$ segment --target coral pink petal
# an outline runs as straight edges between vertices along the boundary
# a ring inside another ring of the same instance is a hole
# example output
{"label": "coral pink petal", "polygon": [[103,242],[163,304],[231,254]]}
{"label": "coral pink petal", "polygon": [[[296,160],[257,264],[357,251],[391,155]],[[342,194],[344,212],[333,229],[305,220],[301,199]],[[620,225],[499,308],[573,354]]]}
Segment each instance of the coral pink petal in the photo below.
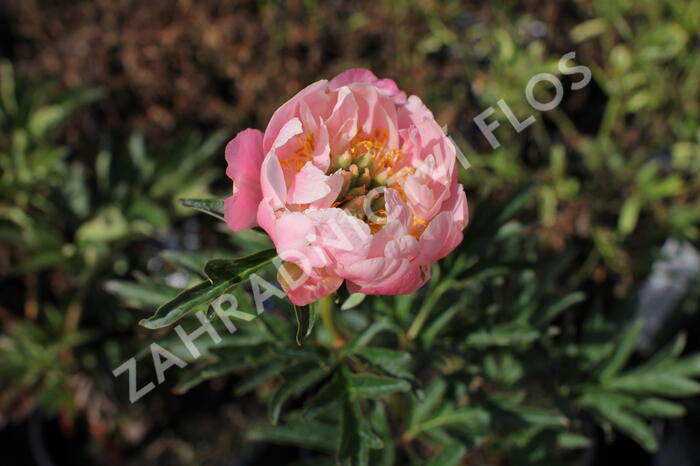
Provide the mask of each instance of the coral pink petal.
{"label": "coral pink petal", "polygon": [[262,133],[256,130],[248,129],[241,132],[227,144],[225,151],[225,157],[228,164],[226,172],[228,177],[232,179],[234,184],[233,193],[225,202],[224,217],[230,228],[234,231],[239,231],[256,225],[257,208],[262,198],[262,193],[260,183],[260,171],[263,158],[262,145]]}
{"label": "coral pink petal", "polygon": [[286,201],[287,191],[286,184],[283,171],[278,158],[274,153],[269,153],[264,160],[261,169],[261,176],[260,180],[263,197],[271,200],[274,208],[282,207]]}
{"label": "coral pink petal", "polygon": [[227,224],[232,230],[236,232],[256,226],[257,212],[261,197],[260,188],[252,189],[241,186],[235,194],[225,199],[224,204],[224,218]]}
{"label": "coral pink petal", "polygon": [[355,83],[375,83],[379,79],[370,70],[357,68],[344,71],[331,80],[328,84],[330,90],[334,91],[340,88],[340,87]]}
{"label": "coral pink petal", "polygon": [[298,306],[302,306],[307,305],[336,291],[342,285],[343,278],[327,274],[317,279],[307,276],[305,280],[302,280],[302,284],[292,289],[285,286],[284,279],[278,279],[282,285],[287,295],[293,303]]}
{"label": "coral pink petal", "polygon": [[288,201],[295,204],[308,204],[323,198],[330,193],[331,189],[327,182],[329,177],[322,171],[308,161],[296,175],[288,193]]}
{"label": "coral pink petal", "polygon": [[417,258],[417,262],[422,265],[428,265],[444,257],[448,254],[462,241],[463,237],[462,228],[453,221],[453,213],[448,211],[443,211],[434,218],[422,234],[419,241],[420,247],[420,252]]}
{"label": "coral pink petal", "polygon": [[263,150],[266,155],[272,147],[274,141],[281,129],[289,120],[297,115],[299,103],[302,98],[309,94],[322,92],[327,86],[328,83],[325,79],[311,84],[298,93],[292,98],[275,111],[265,131],[265,135],[263,139]]}
{"label": "coral pink petal", "polygon": [[279,256],[283,260],[289,262],[293,262],[310,275],[313,268],[322,267],[328,264],[327,256],[321,248],[316,247],[312,244],[316,237],[315,228],[311,220],[304,213],[293,212],[282,214],[277,220],[274,229],[274,235],[271,235]]}
{"label": "coral pink petal", "polygon": [[339,170],[326,178],[326,183],[330,189],[327,195],[322,198],[311,203],[311,208],[318,209],[329,208],[334,203],[341,191],[344,181],[342,171]]}
{"label": "coral pink petal", "polygon": [[264,155],[262,148],[262,134],[259,130],[251,129],[247,129],[238,133],[236,137],[227,144],[225,150],[225,158],[228,164],[226,172],[227,176],[233,180],[237,180],[244,179],[257,182],[259,178],[260,168]]}

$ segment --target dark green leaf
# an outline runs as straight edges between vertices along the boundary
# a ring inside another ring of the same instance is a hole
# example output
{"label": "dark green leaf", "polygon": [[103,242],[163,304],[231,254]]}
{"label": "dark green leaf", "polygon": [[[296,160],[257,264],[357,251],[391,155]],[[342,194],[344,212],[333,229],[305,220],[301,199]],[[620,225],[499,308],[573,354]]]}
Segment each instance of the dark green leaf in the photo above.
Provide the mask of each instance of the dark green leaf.
{"label": "dark green leaf", "polygon": [[409,434],[412,438],[422,432],[437,428],[449,426],[460,426],[471,432],[476,433],[485,431],[488,427],[491,417],[488,411],[482,408],[469,407],[454,409],[446,405],[435,414],[431,416],[415,425],[413,428],[409,429]]}
{"label": "dark green leaf", "polygon": [[204,271],[208,278],[215,284],[221,282],[234,280],[238,282],[248,278],[251,274],[268,264],[276,257],[276,250],[272,248],[239,258],[227,258],[213,259],[207,262],[205,266]]}
{"label": "dark green leaf", "polygon": [[556,434],[556,444],[559,448],[566,449],[575,449],[588,448],[592,443],[590,439],[584,436],[574,433],[564,432],[560,432]]}
{"label": "dark green leaf", "polygon": [[537,313],[534,318],[533,326],[540,328],[548,324],[558,316],[562,312],[585,299],[585,294],[581,292],[578,292],[567,295],[558,301],[549,306],[542,311]]}
{"label": "dark green leaf", "polygon": [[345,379],[338,374],[336,374],[330,382],[322,387],[319,392],[314,398],[304,412],[303,417],[304,420],[311,420],[336,406],[344,396],[346,391]]}
{"label": "dark green leaf", "polygon": [[[241,258],[233,259],[215,259],[208,262],[205,267],[205,274],[209,277],[209,281],[205,281],[182,292],[173,299],[157,309],[154,315],[147,319],[143,319],[140,323],[144,327],[152,329],[165,327],[170,325],[189,313],[193,312],[200,306],[208,305],[213,301],[229,291],[233,287],[246,279],[253,273],[262,267],[270,263],[275,256],[275,251],[271,249]],[[244,320],[249,320],[253,317],[246,314],[239,317]],[[231,311],[227,311],[227,315],[234,316]]]}
{"label": "dark green leaf", "polygon": [[445,445],[440,452],[433,456],[426,464],[426,466],[453,466],[458,465],[460,461],[467,453],[467,448],[460,443],[450,443],[452,444]]}
{"label": "dark green leaf", "polygon": [[418,424],[428,417],[437,407],[442,401],[447,387],[444,379],[440,377],[434,377],[426,389],[424,399],[413,403],[413,407],[409,415],[409,430],[413,430],[417,428]]}
{"label": "dark green leaf", "polygon": [[307,306],[293,306],[297,325],[296,338],[296,343],[301,346],[306,338],[310,335],[312,330],[313,330],[311,314],[313,312],[308,304]]}
{"label": "dark green leaf", "polygon": [[251,440],[293,445],[327,451],[335,451],[337,443],[338,431],[336,426],[312,422],[295,422],[282,425],[262,427],[252,431],[248,436]]}
{"label": "dark green leaf", "polygon": [[350,399],[345,399],[343,406],[341,417],[341,434],[336,457],[338,464],[345,466],[364,466],[369,464],[369,443],[366,438],[361,433],[361,422],[362,414],[356,400]]}
{"label": "dark green leaf", "polygon": [[634,350],[638,338],[643,328],[643,320],[637,320],[623,333],[618,346],[613,356],[605,366],[601,369],[600,377],[602,380],[606,380],[617,374],[622,369]]}
{"label": "dark green leaf", "polygon": [[613,426],[629,436],[641,445],[646,450],[650,452],[656,451],[658,447],[657,441],[653,433],[644,420],[629,412],[621,409],[608,409],[604,411],[598,411],[599,416],[609,421]]}
{"label": "dark green leaf", "polygon": [[272,397],[269,404],[269,415],[273,424],[277,423],[283,404],[293,395],[295,395],[309,388],[319,382],[329,371],[325,368],[313,368],[305,364],[294,367],[285,374],[285,379],[279,388]]}
{"label": "dark green leaf", "polygon": [[409,379],[414,378],[409,369],[411,358],[409,353],[402,351],[398,351],[382,348],[365,348],[358,351],[356,355],[373,366],[379,369],[390,376]]}
{"label": "dark green leaf", "polygon": [[258,368],[246,376],[242,382],[235,388],[235,394],[238,396],[245,394],[254,389],[259,385],[267,381],[280,374],[288,365],[286,361],[279,360],[275,360]]}
{"label": "dark green leaf", "polygon": [[494,326],[490,329],[486,329],[469,334],[466,339],[466,344],[470,346],[505,346],[514,345],[532,342],[540,336],[539,332],[532,327],[523,325],[503,324]]}
{"label": "dark green leaf", "polygon": [[224,201],[216,199],[181,199],[180,201],[183,206],[196,209],[213,216],[221,220],[224,220]]}
{"label": "dark green leaf", "polygon": [[371,375],[362,375],[352,374],[347,377],[348,390],[354,396],[365,398],[378,398],[398,391],[403,392],[410,390],[410,384],[404,380],[381,376]]}
{"label": "dark green leaf", "polygon": [[632,407],[638,413],[646,417],[677,417],[684,416],[686,412],[685,408],[682,405],[658,398],[646,398]]}

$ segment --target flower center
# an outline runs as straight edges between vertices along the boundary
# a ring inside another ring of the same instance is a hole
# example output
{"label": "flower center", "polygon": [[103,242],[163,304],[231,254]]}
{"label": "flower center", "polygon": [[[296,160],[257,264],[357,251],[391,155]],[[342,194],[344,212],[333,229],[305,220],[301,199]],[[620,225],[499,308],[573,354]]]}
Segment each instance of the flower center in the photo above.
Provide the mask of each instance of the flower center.
{"label": "flower center", "polygon": [[329,175],[341,169],[344,180],[343,186],[333,206],[346,210],[350,214],[359,218],[368,224],[373,234],[381,230],[386,222],[386,208],[383,188],[390,187],[395,189],[405,200],[405,196],[399,182],[411,170],[395,171],[396,166],[401,156],[400,149],[387,147],[388,131],[375,129],[370,135],[360,133],[350,142],[346,151],[341,154],[331,157],[331,165],[328,171]]}
{"label": "flower center", "polygon": [[[388,130],[375,129],[369,135],[361,131],[352,139],[342,154],[331,154],[331,162],[326,174],[330,175],[340,170],[344,180],[341,190],[332,207],[340,208],[367,223],[373,235],[381,230],[386,223],[387,217],[384,188],[393,188],[403,200],[408,201],[402,186],[405,178],[416,171],[415,167],[405,166],[399,169],[402,154],[398,148],[388,148]],[[312,161],[312,154],[315,148],[315,139],[313,133],[297,136],[299,144],[290,157],[281,161],[286,173],[298,173],[307,162]],[[410,234],[418,239],[427,225],[425,221],[414,219]]]}

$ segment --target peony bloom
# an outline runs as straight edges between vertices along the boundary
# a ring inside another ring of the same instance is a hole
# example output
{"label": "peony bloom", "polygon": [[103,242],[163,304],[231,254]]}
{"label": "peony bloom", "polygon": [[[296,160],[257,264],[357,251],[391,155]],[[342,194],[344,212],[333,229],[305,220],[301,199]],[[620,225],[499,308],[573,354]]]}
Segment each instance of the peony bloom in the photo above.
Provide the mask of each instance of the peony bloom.
{"label": "peony bloom", "polygon": [[468,219],[467,199],[457,178],[456,149],[418,97],[407,97],[391,79],[379,79],[369,70],[351,69],[329,81],[321,80],[303,89],[274,113],[264,133],[249,129],[238,134],[226,147],[227,174],[234,182],[233,195],[225,201],[225,219],[234,232],[259,225],[268,233],[285,263],[279,270],[278,277],[289,297],[297,305],[308,304],[337,290],[344,280],[350,293],[397,295],[414,292],[428,280],[432,263],[445,256],[461,242]]}

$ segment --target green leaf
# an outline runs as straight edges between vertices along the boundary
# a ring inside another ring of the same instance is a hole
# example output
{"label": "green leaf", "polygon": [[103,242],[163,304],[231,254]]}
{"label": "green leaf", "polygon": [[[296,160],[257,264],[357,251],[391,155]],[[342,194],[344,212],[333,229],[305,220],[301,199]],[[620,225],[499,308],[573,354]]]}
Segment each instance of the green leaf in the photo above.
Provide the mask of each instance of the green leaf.
{"label": "green leaf", "polygon": [[424,399],[421,401],[414,402],[409,415],[409,431],[417,430],[419,423],[426,419],[436,408],[443,399],[447,386],[445,380],[440,377],[434,377],[426,389]]}
{"label": "green leaf", "polygon": [[256,354],[252,354],[248,351],[242,351],[217,352],[217,356],[219,360],[204,367],[195,367],[182,378],[174,388],[175,393],[179,394],[183,394],[203,382],[207,380],[225,375],[232,372],[247,369],[259,365],[259,359]]}
{"label": "green leaf", "polygon": [[441,451],[432,457],[430,459],[425,465],[428,466],[453,466],[458,465],[460,461],[467,453],[467,449],[462,443],[451,443],[443,447]]}
{"label": "green leaf", "polygon": [[558,432],[556,435],[556,443],[557,447],[564,449],[577,449],[586,448],[590,446],[592,442],[589,438],[579,434],[567,432]]}
{"label": "green leaf", "polygon": [[486,329],[471,333],[467,337],[465,341],[467,345],[480,347],[489,346],[506,346],[527,343],[531,342],[538,338],[540,334],[535,328],[525,325],[508,323],[496,325],[490,329]]}
{"label": "green leaf", "polygon": [[264,427],[253,430],[247,437],[251,440],[293,445],[332,452],[335,451],[338,437],[338,431],[336,426],[312,422],[293,422],[282,425]]}
{"label": "green leaf", "polygon": [[17,104],[15,92],[15,78],[13,66],[10,61],[4,59],[0,61],[0,101],[5,112],[13,116],[17,110]]}
{"label": "green leaf", "polygon": [[623,334],[620,340],[620,342],[613,356],[609,361],[602,369],[600,375],[600,380],[606,380],[617,374],[624,366],[633,352],[639,336],[643,328],[643,320],[636,320]]}
{"label": "green leaf", "polygon": [[353,308],[359,305],[365,299],[366,295],[362,293],[353,293],[345,300],[341,306],[341,310],[345,311]]}
{"label": "green leaf", "polygon": [[585,294],[581,292],[576,292],[567,295],[535,315],[533,325],[536,327],[540,328],[548,324],[552,321],[562,312],[574,305],[584,301],[585,299]]}
{"label": "green leaf", "polygon": [[685,333],[680,333],[673,342],[657,352],[655,356],[646,363],[644,367],[648,369],[664,367],[673,362],[682,352],[685,347],[687,339]]}
{"label": "green leaf", "polygon": [[642,203],[641,199],[637,196],[634,196],[627,199],[623,204],[618,221],[618,232],[623,235],[626,235],[632,232],[636,227]]}
{"label": "green leaf", "polygon": [[226,292],[230,287],[228,283],[224,282],[214,286],[208,281],[204,281],[195,286],[183,291],[170,301],[160,306],[152,316],[142,320],[138,323],[144,327],[150,329],[156,329],[166,327],[176,322],[186,315],[197,310],[200,306],[207,305]]}
{"label": "green leaf", "polygon": [[316,318],[316,310],[315,306],[299,306],[293,305],[297,325],[296,338],[296,343],[301,346],[306,338],[311,334]]}
{"label": "green leaf", "polygon": [[483,408],[475,407],[467,407],[454,409],[448,405],[444,405],[436,414],[418,423],[408,431],[409,437],[414,437],[422,432],[428,431],[432,429],[449,426],[460,426],[472,432],[482,432],[487,429],[491,419],[489,412]]}
{"label": "green leaf", "polygon": [[367,345],[377,334],[387,330],[392,330],[392,324],[386,320],[377,320],[360,333],[350,340],[341,353],[343,355],[351,354]]}
{"label": "green leaf", "polygon": [[95,88],[82,88],[66,93],[59,103],[42,107],[35,111],[29,119],[28,126],[29,131],[35,139],[42,139],[46,134],[60,123],[79,107],[100,98],[100,92]]}
{"label": "green leaf", "polygon": [[638,413],[646,417],[680,417],[685,415],[686,411],[682,405],[658,398],[646,398],[632,407]]}
{"label": "green leaf", "polygon": [[126,237],[129,233],[129,225],[122,212],[115,204],[102,209],[96,216],[81,225],[75,234],[79,243],[103,243],[115,241]]}
{"label": "green leaf", "polygon": [[126,303],[127,306],[138,308],[155,308],[161,305],[165,301],[172,299],[178,294],[179,290],[166,285],[155,283],[141,283],[116,280],[111,280],[106,282],[104,286],[107,291],[117,296]]}
{"label": "green leaf", "polygon": [[410,384],[404,380],[381,376],[373,375],[364,375],[352,374],[347,377],[347,381],[348,391],[354,396],[362,398],[378,398],[396,392],[404,392],[410,390]]}
{"label": "green leaf", "polygon": [[196,209],[213,216],[221,220],[224,220],[224,200],[212,199],[181,199],[180,201],[183,206]]}
{"label": "green leaf", "polygon": [[24,275],[48,268],[56,264],[67,261],[70,257],[65,254],[66,248],[57,246],[34,251],[29,258],[10,270],[9,275],[14,276]]}
{"label": "green leaf", "polygon": [[665,396],[676,396],[680,397],[693,396],[700,393],[700,385],[695,381],[680,375],[675,375],[660,371],[632,371],[624,375],[604,381],[603,386],[608,389],[625,391],[631,393],[654,394]]}
{"label": "green leaf", "polygon": [[341,434],[336,456],[338,464],[352,466],[365,466],[369,464],[369,443],[366,437],[361,434],[361,422],[362,414],[356,400],[347,397],[344,401],[341,417]]}
{"label": "green leaf", "polygon": [[613,426],[621,431],[637,442],[646,450],[650,452],[655,452],[658,447],[657,441],[653,433],[644,420],[629,412],[621,409],[609,409],[602,411],[597,411],[599,416],[609,421]]}
{"label": "green leaf", "polygon": [[208,260],[212,257],[213,253],[206,251],[191,251],[169,250],[165,250],[159,254],[164,260],[172,263],[189,271],[203,276],[203,270]]}
{"label": "green leaf", "polygon": [[373,366],[374,366],[390,376],[413,380],[414,378],[409,369],[411,358],[409,352],[398,351],[382,348],[366,348],[357,352],[356,355]]}
{"label": "green leaf", "polygon": [[388,415],[384,405],[381,401],[375,401],[369,414],[369,423],[374,431],[380,436],[384,446],[380,451],[372,452],[371,464],[378,466],[392,466],[396,464],[396,447]]}
{"label": "green leaf", "polygon": [[534,426],[547,427],[552,427],[554,428],[566,426],[567,422],[566,418],[558,412],[531,406],[512,406],[505,409],[510,413],[516,416],[523,421]]}
{"label": "green leaf", "polygon": [[512,218],[515,214],[521,210],[530,199],[534,190],[534,184],[530,183],[517,190],[503,205],[497,215],[496,220],[497,224],[502,225]]}
{"label": "green leaf", "polygon": [[313,420],[312,419],[336,406],[345,395],[346,389],[345,379],[339,375],[341,374],[336,373],[331,382],[323,386],[303,413],[303,419],[306,420]]}
{"label": "green leaf", "polygon": [[281,373],[288,365],[287,361],[279,360],[275,360],[255,370],[246,376],[243,382],[238,385],[235,390],[235,395],[238,396],[244,395],[254,389],[259,385],[273,378]]}
{"label": "green leaf", "polygon": [[276,251],[273,247],[241,258],[213,259],[207,262],[204,269],[205,273],[213,284],[234,280],[242,281],[247,278],[262,267],[272,262],[276,255]]}
{"label": "green leaf", "polygon": [[[180,293],[172,300],[158,308],[153,316],[140,322],[142,326],[151,329],[161,328],[170,325],[189,313],[193,312],[200,306],[207,305],[227,292],[232,288],[246,279],[257,270],[270,263],[276,255],[275,249],[270,249],[241,258],[231,259],[213,259],[207,263],[204,272],[210,279]],[[235,312],[239,313],[242,319],[249,320],[255,316],[236,311],[230,311],[226,314],[236,317]]]}
{"label": "green leaf", "polygon": [[648,451],[655,451],[657,447],[657,443],[652,432],[644,420],[632,412],[638,405],[637,401],[631,396],[603,390],[594,389],[587,392],[579,398],[578,402],[583,406],[591,407],[599,418],[606,420],[616,428],[623,432],[636,441]]}
{"label": "green leaf", "polygon": [[443,312],[436,318],[421,332],[420,337],[426,347],[431,347],[435,339],[445,327],[463,308],[460,304],[455,304]]}
{"label": "green leaf", "polygon": [[326,376],[328,372],[328,368],[311,367],[307,364],[300,364],[287,371],[284,381],[272,397],[269,404],[269,416],[273,424],[277,423],[282,408],[284,404],[291,396],[299,393],[309,388],[314,385]]}

